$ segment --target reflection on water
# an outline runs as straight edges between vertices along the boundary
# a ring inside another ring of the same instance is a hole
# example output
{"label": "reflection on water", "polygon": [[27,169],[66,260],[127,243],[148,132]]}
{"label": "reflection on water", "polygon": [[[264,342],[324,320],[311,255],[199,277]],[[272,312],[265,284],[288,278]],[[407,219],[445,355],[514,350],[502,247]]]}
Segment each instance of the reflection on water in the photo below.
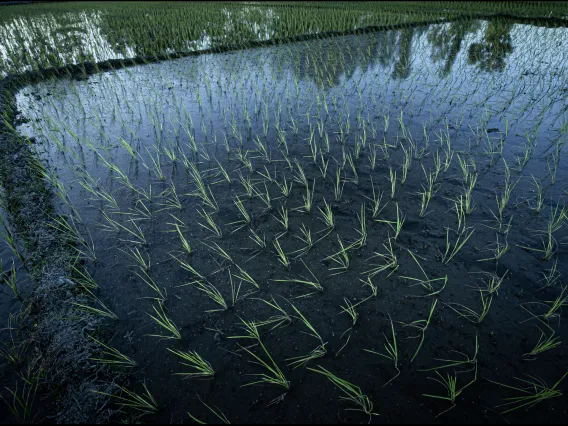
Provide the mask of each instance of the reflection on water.
{"label": "reflection on water", "polygon": [[5,76],[13,71],[21,72],[33,70],[31,65],[20,64],[40,64],[48,62],[57,66],[62,66],[68,63],[79,63],[87,61],[93,61],[97,62],[112,59],[119,59],[125,56],[134,56],[134,49],[130,46],[124,46],[120,52],[113,48],[101,30],[104,12],[98,11],[94,12],[68,13],[63,16],[45,15],[33,18],[23,17],[18,18],[0,27],[0,76]]}
{"label": "reflection on water", "polygon": [[502,71],[505,66],[505,58],[513,51],[513,47],[510,32],[512,28],[512,24],[508,22],[498,21],[493,21],[488,23],[484,35],[483,41],[479,43],[474,43],[469,46],[468,53],[468,59],[470,64],[477,64],[481,70],[488,71]]}
{"label": "reflection on water", "polygon": [[[141,29],[139,25],[118,24],[128,16],[99,10],[19,17],[0,25],[0,76],[36,69],[86,61],[100,61],[141,56],[152,56],[157,53],[189,52],[250,40],[262,41],[297,34],[317,34],[330,28],[322,28],[319,23],[304,20],[290,21],[293,17],[287,9],[247,5],[237,8],[223,6],[213,15],[205,16],[203,10],[192,10],[179,18],[178,27],[166,28],[150,25]],[[384,65],[395,57],[396,63],[393,70],[393,78],[404,79],[410,75],[413,61],[411,57],[412,45],[427,31],[432,60],[444,62],[440,74],[449,75],[459,52],[467,48],[469,64],[475,64],[483,71],[502,71],[506,61],[513,49],[511,31],[515,25],[509,21],[491,21],[482,28],[481,21],[471,20],[424,27],[419,27],[381,33],[377,47],[370,46],[377,54],[377,60]],[[348,28],[357,28],[372,24],[378,17],[369,12],[351,19]],[[464,45],[464,38],[482,31],[482,36],[474,43]]]}

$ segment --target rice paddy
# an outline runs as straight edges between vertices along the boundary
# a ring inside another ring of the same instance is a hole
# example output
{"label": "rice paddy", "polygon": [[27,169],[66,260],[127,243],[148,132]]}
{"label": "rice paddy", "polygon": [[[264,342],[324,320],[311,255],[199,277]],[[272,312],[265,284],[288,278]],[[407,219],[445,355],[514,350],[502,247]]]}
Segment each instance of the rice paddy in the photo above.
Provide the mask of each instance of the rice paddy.
{"label": "rice paddy", "polygon": [[[246,22],[222,33],[211,6],[188,5],[172,28],[174,44],[155,47],[142,34],[128,35],[133,46],[106,56],[93,53],[95,61],[172,53],[171,60],[120,67],[81,76],[64,76],[31,82],[15,92],[16,121],[8,123],[29,146],[43,180],[55,194],[51,222],[71,254],[68,279],[81,289],[82,299],[68,302],[76,311],[97,319],[105,328],[87,327],[89,341],[100,348],[89,360],[115,375],[116,383],[88,390],[109,404],[109,419],[148,422],[319,422],[564,423],[567,414],[566,381],[568,238],[568,134],[568,33],[556,3],[547,22],[535,6],[508,5],[523,11],[516,19],[486,15],[511,13],[503,4],[464,16],[456,5],[442,24],[417,3],[403,10],[399,4],[328,8],[287,3],[269,7],[225,5],[219,10],[242,11]],[[22,304],[16,277],[30,261],[6,220],[3,236],[16,266],[3,268],[4,294]],[[17,419],[29,420],[34,380],[2,393],[7,408]],[[236,43],[241,48],[178,58],[209,22],[211,40],[202,49]],[[346,33],[251,47],[248,42],[329,31]],[[98,26],[115,37],[122,6],[114,4]],[[53,66],[52,61],[16,65],[0,55],[5,74]],[[4,354],[8,360],[20,357],[19,346],[6,334]],[[158,5],[148,17],[165,20],[178,7]],[[177,34],[185,18],[200,16],[190,35]],[[282,14],[262,33],[254,23],[272,14]],[[351,34],[349,30],[387,24],[392,27]],[[64,63],[80,63],[86,58],[70,55]],[[139,31],[129,22],[123,31]]]}

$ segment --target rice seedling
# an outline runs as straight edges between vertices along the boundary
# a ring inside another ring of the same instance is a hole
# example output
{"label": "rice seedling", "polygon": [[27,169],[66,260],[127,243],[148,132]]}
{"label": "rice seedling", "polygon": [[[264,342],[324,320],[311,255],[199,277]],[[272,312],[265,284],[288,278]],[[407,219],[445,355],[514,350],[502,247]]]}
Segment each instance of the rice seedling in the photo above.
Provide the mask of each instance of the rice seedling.
{"label": "rice seedling", "polygon": [[192,248],[190,244],[184,236],[181,231],[179,224],[174,224],[174,225],[178,234],[183,249],[185,253],[189,256],[193,254]]}
{"label": "rice seedling", "polygon": [[370,210],[372,214],[371,217],[374,221],[381,214],[384,209],[388,204],[388,203],[382,206],[381,205],[383,198],[384,192],[379,189],[378,192],[378,197],[375,191],[375,189],[371,175],[371,185],[373,196],[372,198],[365,196],[371,203]]}
{"label": "rice seedling", "polygon": [[470,308],[458,303],[444,303],[446,305],[460,316],[476,324],[480,324],[487,315],[491,306],[493,298],[493,293],[486,294],[480,289],[481,306],[481,310],[479,313]]}
{"label": "rice seedling", "polygon": [[212,245],[210,245],[204,242],[202,242],[203,244],[213,251],[213,253],[222,258],[228,261],[232,264],[234,263],[234,262],[231,256],[222,248],[216,243],[212,243]]}
{"label": "rice seedling", "polygon": [[210,363],[202,358],[196,351],[185,352],[168,348],[167,348],[170,352],[182,358],[185,362],[181,362],[182,365],[189,367],[195,371],[193,372],[174,373],[177,375],[181,375],[187,378],[204,378],[209,379],[214,378],[215,372]]}
{"label": "rice seedling", "polygon": [[258,289],[260,289],[260,286],[252,276],[237,264],[234,264],[238,270],[238,273],[234,275],[237,278],[244,282],[246,282],[252,285]]}
{"label": "rice seedling", "polygon": [[300,276],[301,279],[294,279],[290,278],[273,280],[276,282],[291,283],[295,283],[305,285],[314,289],[315,291],[311,293],[307,294],[301,297],[307,297],[317,292],[323,292],[324,288],[323,287],[317,278],[305,263],[303,260],[301,260],[304,265],[314,280],[307,278],[303,276]]}
{"label": "rice seedling", "polygon": [[[425,279],[406,276],[402,276],[399,278],[406,279],[417,283],[413,285],[420,285],[428,291],[431,292],[424,297],[435,296],[440,294],[447,284],[448,279],[447,275],[443,277],[438,278],[430,279],[422,267],[416,256],[413,252],[408,249],[406,249],[413,259],[419,268],[423,275],[424,275]],[[432,285],[437,282],[441,282],[442,286],[437,289]]]}
{"label": "rice seedling", "polygon": [[19,290],[17,274],[17,269],[13,260],[10,268],[7,272],[3,272],[3,263],[0,259],[0,275],[1,283],[7,286],[12,292],[17,299],[22,300],[22,297]]}
{"label": "rice seedling", "polygon": [[[216,407],[214,409],[210,407],[204,402],[201,399],[198,394],[198,398],[201,403],[212,413],[224,424],[231,424],[227,417]],[[188,416],[194,421],[199,424],[206,424],[206,423],[198,419],[192,415],[188,412]]]}
{"label": "rice seedling", "polygon": [[174,339],[181,340],[182,337],[176,325],[168,318],[163,306],[162,302],[158,301],[159,310],[154,306],[152,307],[156,315],[148,314],[153,321],[165,330],[171,334],[167,335],[150,334],[149,336],[154,337],[158,337],[161,339]]}
{"label": "rice seedling", "polygon": [[537,327],[541,333],[541,335],[538,341],[534,347],[530,352],[526,353],[522,356],[524,359],[531,360],[535,360],[537,356],[547,351],[555,348],[561,344],[560,338],[555,336],[555,332],[553,332],[547,336],[541,329]]}
{"label": "rice seedling", "polygon": [[330,271],[340,271],[330,275],[333,275],[331,276],[343,273],[347,271],[349,267],[349,259],[348,250],[350,247],[345,248],[338,234],[337,236],[338,242],[340,246],[340,251],[329,256],[323,260],[331,260],[340,266],[329,268]]}
{"label": "rice seedling", "polygon": [[549,269],[545,269],[545,272],[542,272],[543,278],[537,282],[544,282],[545,284],[541,289],[550,287],[554,285],[558,280],[560,278],[561,274],[557,269],[557,265],[558,259],[556,258],[553,263],[552,267]]}
{"label": "rice seedling", "polygon": [[353,173],[353,178],[349,180],[356,185],[360,184],[359,183],[358,174],[355,166],[354,161],[351,154],[347,154],[347,159]]}
{"label": "rice seedling", "polygon": [[380,263],[378,266],[366,271],[362,272],[362,274],[367,274],[369,278],[373,278],[376,275],[386,270],[390,270],[390,272],[387,276],[387,279],[391,275],[398,270],[399,265],[398,264],[397,257],[392,246],[392,238],[389,237],[387,240],[387,244],[384,243],[382,244],[385,249],[385,253],[379,253],[375,252],[375,256],[373,256],[366,260],[369,260],[375,257],[378,257],[384,261],[384,263]]}
{"label": "rice seedling", "polygon": [[308,366],[308,370],[321,374],[324,376],[347,396],[339,399],[353,403],[360,408],[354,409],[346,409],[352,411],[359,411],[363,412],[369,416],[369,424],[372,417],[379,414],[373,412],[374,405],[367,396],[363,394],[359,387],[335,375],[320,365],[317,369],[309,368]]}
{"label": "rice seedling", "polygon": [[135,250],[129,249],[130,253],[127,252],[121,249],[120,250],[122,251],[133,258],[142,271],[147,272],[151,271],[150,270],[150,260],[148,255],[148,259],[147,261],[136,246],[134,249]]}
{"label": "rice seedling", "polygon": [[128,356],[123,354],[116,349],[104,344],[92,336],[89,335],[87,336],[105,349],[101,351],[101,358],[88,358],[91,360],[99,362],[103,364],[119,366],[130,367],[136,367],[138,364]]}
{"label": "rice seedling", "polygon": [[171,257],[179,263],[180,263],[181,267],[195,276],[199,280],[203,280],[206,278],[201,274],[192,266],[186,261],[179,258],[170,254]]}
{"label": "rice seedling", "polygon": [[552,318],[561,316],[559,312],[563,306],[568,304],[568,293],[565,291],[568,289],[568,286],[562,287],[560,294],[555,300],[545,302],[551,306],[548,310],[542,317],[546,320]]}
{"label": "rice seedling", "polygon": [[375,219],[375,222],[383,223],[387,223],[391,228],[394,232],[394,236],[392,238],[396,241],[399,235],[406,218],[406,217],[402,212],[399,207],[398,203],[395,203],[396,207],[396,220],[392,221],[381,219]]}
{"label": "rice seedling", "polygon": [[290,269],[291,264],[286,254],[283,250],[277,237],[273,242],[274,247],[276,250],[277,257],[280,263],[286,267],[288,269]]}
{"label": "rice seedling", "polygon": [[305,367],[308,362],[316,359],[321,358],[327,354],[327,351],[325,347],[327,343],[324,343],[320,335],[313,326],[301,312],[291,302],[290,304],[298,315],[297,318],[301,320],[303,324],[307,327],[310,332],[301,332],[315,338],[319,341],[319,345],[307,354],[287,359],[286,361],[292,361],[287,366],[294,366],[294,369],[304,366]]}
{"label": "rice seedling", "polygon": [[268,361],[264,360],[249,349],[240,345],[240,348],[245,351],[255,359],[255,361],[249,361],[252,363],[262,367],[268,372],[266,373],[250,374],[256,377],[259,379],[241,386],[263,385],[267,384],[276,385],[282,387],[288,392],[290,389],[290,383],[286,378],[284,374],[278,366],[269,352],[261,340],[256,323],[246,321],[241,319],[247,335],[228,337],[232,339],[251,339],[255,340],[262,350]]}
{"label": "rice seedling", "polygon": [[366,349],[364,351],[378,355],[393,362],[393,366],[397,372],[397,374],[384,384],[383,388],[395,379],[400,375],[400,371],[398,367],[398,362],[399,358],[397,341],[393,322],[389,315],[391,325],[392,339],[391,343],[383,332],[383,335],[386,341],[384,345],[385,353],[376,352]]}
{"label": "rice seedling", "polygon": [[465,228],[458,232],[456,232],[457,238],[452,248],[452,244],[449,236],[450,230],[449,226],[446,230],[446,249],[442,257],[442,263],[446,264],[462,249],[465,244],[470,238],[475,230],[475,228]]}
{"label": "rice seedling", "polygon": [[277,185],[280,190],[280,191],[285,198],[288,198],[291,193],[292,188],[293,186],[293,182],[290,182],[290,185],[286,179],[286,175],[284,173],[283,175],[283,182],[281,183],[277,181],[276,182]]}
{"label": "rice seedling", "polygon": [[264,211],[264,212],[272,210],[271,197],[269,192],[266,186],[266,183],[264,183],[265,191],[263,192],[257,191],[255,188],[255,192],[258,198],[259,197],[266,207]]}
{"label": "rice seedling", "polygon": [[359,235],[359,237],[351,246],[360,248],[366,245],[367,240],[366,217],[366,207],[364,202],[361,206],[360,213],[357,214],[357,218],[359,222],[360,229],[354,229]]}
{"label": "rice seedling", "polygon": [[272,295],[270,296],[271,300],[270,301],[259,298],[258,300],[262,301],[263,303],[279,312],[279,314],[275,315],[264,321],[255,322],[257,327],[268,325],[276,324],[270,329],[272,330],[277,328],[285,324],[286,326],[292,324],[292,317],[287,313],[285,309],[280,306],[276,301]]}
{"label": "rice seedling", "polygon": [[18,422],[24,424],[33,422],[32,414],[32,410],[37,391],[40,384],[41,376],[32,371],[32,367],[28,366],[26,369],[25,373],[19,373],[18,375],[22,380],[23,384],[20,391],[18,388],[18,381],[14,390],[5,387],[10,396],[8,401],[2,394],[0,396],[7,406],[7,407],[10,412]]}
{"label": "rice seedling", "polygon": [[136,275],[155,292],[158,296],[158,301],[163,302],[167,299],[166,298],[165,288],[163,292],[147,272],[148,271],[142,270],[141,271],[142,274],[135,272]]}
{"label": "rice seedling", "polygon": [[402,171],[400,181],[402,186],[405,182],[407,177],[408,170],[410,170],[412,158],[412,147],[409,147],[407,151],[401,143],[401,147],[403,151],[404,155],[404,161],[402,165]]}
{"label": "rice seedling", "polygon": [[444,363],[438,366],[426,369],[418,370],[421,371],[435,371],[447,368],[453,368],[461,366],[474,366],[468,370],[460,371],[463,372],[467,372],[477,368],[477,358],[479,350],[479,346],[478,335],[476,334],[474,351],[474,355],[471,358],[465,354],[461,352],[453,350],[451,351],[463,357],[463,359],[444,359],[434,358],[434,360]]}
{"label": "rice seedling", "polygon": [[[207,297],[215,303],[221,307],[218,309],[207,310],[206,312],[216,312],[225,311],[229,308],[223,296],[219,290],[212,284],[206,281],[196,281],[190,284],[194,285],[199,291],[204,293]],[[232,293],[234,297],[234,290]]]}
{"label": "rice seedling", "polygon": [[277,212],[278,216],[272,215],[282,226],[284,228],[284,232],[280,234],[277,238],[278,238],[284,235],[288,232],[289,228],[289,222],[288,209],[281,205],[279,210],[277,210]]}
{"label": "rice seedling", "polygon": [[559,385],[568,374],[567,371],[551,388],[542,380],[532,376],[528,375],[529,380],[521,379],[516,377],[514,378],[527,386],[520,388],[485,379],[492,383],[519,392],[520,396],[504,398],[507,402],[497,407],[513,406],[500,414],[507,414],[525,407],[530,408],[543,401],[562,396],[562,392],[557,389]]}
{"label": "rice seedling", "polygon": [[136,238],[132,240],[124,239],[120,240],[124,242],[129,242],[137,244],[147,245],[147,241],[144,233],[141,227],[132,218],[128,220],[131,224],[133,229],[127,227],[116,221],[108,216],[106,212],[102,211],[102,215],[108,223],[108,225],[102,225],[104,230],[111,231],[118,231],[122,230],[127,232],[130,236]]}
{"label": "rice seedling", "polygon": [[341,306],[342,312],[348,314],[348,315],[351,319],[351,328],[355,326],[357,322],[359,316],[355,309],[356,306],[351,303],[347,298],[344,298],[345,306]]}
{"label": "rice seedling", "polygon": [[165,207],[157,211],[160,211],[168,209],[173,209],[182,210],[182,204],[178,194],[173,183],[171,183],[169,188],[163,191],[159,196],[165,198],[165,202],[159,205]]}
{"label": "rice seedling", "polygon": [[143,382],[144,392],[140,395],[128,390],[124,387],[117,385],[121,392],[121,395],[110,394],[105,392],[94,390],[92,392],[102,395],[107,396],[116,401],[119,406],[126,408],[130,408],[145,414],[153,414],[158,412],[159,408],[158,404],[148,389],[145,382],[144,384]]}
{"label": "rice seedling", "polygon": [[250,175],[245,178],[240,171],[238,173],[239,177],[239,181],[243,187],[245,195],[247,195],[248,199],[251,200],[255,194],[255,188],[253,183],[252,182]]}
{"label": "rice seedling", "polygon": [[312,189],[311,193],[309,187],[310,186],[306,186],[306,195],[303,195],[303,205],[299,207],[294,209],[295,210],[299,211],[303,211],[307,214],[311,213],[313,209],[313,201],[315,186],[315,180],[314,178]]}
{"label": "rice seedling", "polygon": [[420,330],[420,342],[411,360],[411,364],[412,363],[420,351],[424,342],[426,332],[428,328],[432,318],[435,309],[438,302],[438,298],[435,298],[432,303],[429,313],[428,318],[423,320],[417,320],[410,323],[402,323],[403,326],[407,327],[411,327]]}
{"label": "rice seedling", "polygon": [[321,218],[329,230],[333,230],[335,227],[335,218],[331,209],[331,208],[324,198],[323,202],[324,200],[325,209],[318,207],[319,210],[321,215]]}
{"label": "rice seedling", "polygon": [[92,301],[100,306],[100,308],[88,305],[84,303],[74,302],[69,302],[73,305],[87,312],[97,315],[109,318],[115,320],[119,319],[117,315],[113,312],[98,298],[94,294],[88,287],[82,287],[88,293],[87,298],[92,300]]}
{"label": "rice seedling", "polygon": [[[505,241],[500,243],[499,238],[499,234],[496,234],[496,242],[488,246],[487,250],[493,253],[492,257],[477,260],[480,262],[483,261],[487,261],[494,260],[498,262],[501,258],[509,249],[508,241],[507,239],[507,235],[504,236]],[[490,248],[489,246],[494,246],[494,248]]]}
{"label": "rice seedling", "polygon": [[235,200],[233,200],[239,211],[242,217],[241,220],[229,223],[229,226],[234,225],[239,225],[233,232],[233,233],[238,231],[244,227],[251,225],[252,219],[250,215],[247,211],[243,204],[241,199],[237,195]]}
{"label": "rice seedling", "polygon": [[389,179],[391,186],[391,200],[394,199],[395,194],[396,190],[396,171],[393,172],[393,171],[392,167],[389,167]]}
{"label": "rice seedling", "polygon": [[3,330],[8,330],[10,338],[2,342],[0,349],[0,356],[6,360],[10,366],[21,367],[24,363],[26,354],[29,344],[26,340],[22,341],[17,345],[13,334],[13,330],[17,330],[16,320],[16,316],[10,312],[8,319],[8,327]]}
{"label": "rice seedling", "polygon": [[343,194],[343,190],[345,182],[345,180],[341,181],[341,173],[342,169],[338,166],[336,170],[336,177],[334,183],[334,200],[338,203],[341,199]]}
{"label": "rice seedling", "polygon": [[421,195],[421,208],[420,212],[419,217],[423,217],[426,215],[426,211],[430,201],[433,196],[437,191],[435,187],[435,177],[433,173],[427,174],[423,166],[422,166],[424,173],[426,177],[427,181],[426,185],[422,184],[422,192],[418,193]]}
{"label": "rice seedling", "polygon": [[440,384],[444,387],[446,391],[446,395],[422,394],[426,397],[449,401],[452,405],[447,409],[438,414],[436,417],[438,417],[443,414],[455,407],[455,402],[456,398],[460,396],[463,391],[477,380],[477,364],[474,369],[475,371],[475,375],[473,379],[462,387],[458,389],[457,384],[457,375],[455,372],[453,376],[449,374],[446,375],[446,378],[436,370],[435,372],[438,377],[439,378],[429,377],[429,379],[433,380]]}
{"label": "rice seedling", "polygon": [[200,226],[209,231],[219,238],[221,239],[223,234],[221,229],[215,222],[212,216],[207,212],[203,209],[197,210],[197,212],[201,218],[205,221],[205,223],[197,222]]}
{"label": "rice seedling", "polygon": [[540,213],[544,207],[544,194],[542,185],[531,173],[532,182],[535,189],[536,194],[532,202],[527,199],[526,202],[528,207],[536,213]]}
{"label": "rice seedling", "polygon": [[303,236],[293,236],[297,238],[305,244],[305,246],[301,248],[290,253],[291,254],[300,253],[295,257],[298,258],[308,253],[319,240],[314,240],[311,233],[311,230],[302,223],[300,228],[300,232]]}
{"label": "rice seedling", "polygon": [[294,175],[294,181],[301,184],[307,189],[309,188],[309,184],[303,168],[300,162],[296,159],[294,159],[294,162],[296,166],[296,172]]}
{"label": "rice seedling", "polygon": [[480,272],[478,273],[487,277],[487,281],[483,283],[486,285],[483,287],[478,287],[479,290],[489,295],[498,294],[498,290],[499,290],[508,272],[508,269],[501,277],[496,273]]}
{"label": "rice seedling", "polygon": [[327,174],[328,164],[329,166],[329,157],[326,161],[324,158],[323,153],[320,149],[320,151],[321,167],[318,163],[318,167],[320,171],[322,178],[325,179]]}

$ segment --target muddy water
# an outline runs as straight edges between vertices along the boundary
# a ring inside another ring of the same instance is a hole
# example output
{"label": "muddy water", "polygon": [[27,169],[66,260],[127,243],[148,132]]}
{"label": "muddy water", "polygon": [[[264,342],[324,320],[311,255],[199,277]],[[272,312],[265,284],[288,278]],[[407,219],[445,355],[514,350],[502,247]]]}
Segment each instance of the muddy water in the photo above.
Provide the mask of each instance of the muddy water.
{"label": "muddy water", "polygon": [[[294,357],[307,354],[319,343],[298,319],[286,327],[262,326],[262,340],[293,386],[280,403],[265,407],[285,391],[274,386],[239,388],[264,371],[236,343],[251,343],[226,337],[243,334],[240,319],[263,321],[279,313],[258,299],[269,300],[271,295],[292,315],[291,301],[309,320],[326,344],[327,355],[307,366],[321,365],[358,386],[373,402],[383,421],[433,421],[453,404],[423,396],[427,394],[445,395],[445,389],[429,377],[437,377],[431,369],[459,351],[473,359],[476,335],[479,342],[478,363],[439,371],[458,375],[458,387],[472,383],[438,421],[503,421],[498,405],[509,391],[484,379],[516,386],[514,377],[530,374],[554,384],[567,370],[564,344],[527,360],[542,331],[554,332],[565,342],[568,333],[560,310],[546,317],[550,301],[560,296],[567,270],[566,225],[554,231],[554,255],[542,261],[542,231],[558,203],[561,210],[566,196],[567,31],[514,24],[507,21],[471,21],[306,42],[299,44],[183,59],[96,75],[84,81],[61,80],[30,86],[18,94],[22,133],[35,139],[38,153],[66,189],[60,212],[70,214],[90,249],[83,249],[84,265],[101,288],[97,295],[119,318],[111,344],[139,363],[130,387],[139,390],[143,379],[164,409],[146,421],[182,421],[188,411],[202,420],[215,420],[194,395],[222,410],[231,421],[368,421],[364,414],[337,408],[340,391],[315,372],[285,366]],[[461,160],[478,177],[472,194],[476,204],[460,237],[472,236],[449,262],[446,253],[446,228],[453,247],[459,243],[453,199],[463,193]],[[182,335],[181,341],[148,336],[166,333],[148,316],[157,305],[156,292],[140,279],[143,272],[133,255],[137,252],[150,264],[148,274],[165,297],[165,310]],[[197,352],[217,370],[211,381],[184,380],[171,374],[189,371],[167,348]],[[558,398],[508,416],[514,422],[559,421],[567,411],[566,399]],[[398,338],[400,377],[383,387],[397,372],[392,363],[363,349],[382,352],[386,338],[391,339],[390,315]],[[175,258],[187,262],[223,295],[229,309],[223,310],[194,284],[195,278]],[[219,207],[217,212],[198,201],[191,165],[195,164]],[[421,215],[421,194],[438,160],[447,165],[437,176],[434,197]],[[362,281],[384,261],[391,241],[398,267],[371,275],[376,295]],[[496,199],[505,189],[508,169],[513,188],[499,227]],[[318,210],[327,200],[337,220],[334,230],[327,229]],[[369,198],[383,190],[384,209],[374,219]],[[341,250],[337,234],[348,251],[349,267],[343,272],[334,254]],[[222,230],[222,239],[214,235],[198,212],[207,211]],[[276,237],[292,262],[289,270],[280,263],[273,244]],[[477,313],[491,299],[488,315],[477,325],[464,306]],[[285,234],[276,209],[282,205],[289,209],[289,231]],[[325,289],[320,294],[296,281],[316,278]],[[491,294],[484,290],[491,277],[504,277],[500,289]],[[266,240],[266,250],[255,250],[249,227]],[[536,214],[535,181],[543,188],[543,209]],[[239,197],[252,220],[247,227],[234,201]],[[361,205],[365,203],[367,239],[361,243]],[[284,177],[294,185],[288,198],[278,191]],[[544,279],[556,263],[559,278],[548,287]],[[192,247],[191,256],[184,252],[175,223]],[[237,278],[241,269],[252,275],[259,288]],[[420,328],[436,303],[422,346]],[[394,239],[397,210],[405,217],[400,234]],[[447,276],[447,286],[415,284]],[[302,185],[295,160],[303,167],[309,190]],[[356,325],[343,309],[356,304]],[[240,177],[255,184],[250,199]],[[306,250],[306,229],[310,229],[314,245]],[[215,253],[216,243],[231,257],[230,261]],[[335,198],[337,168],[343,193]],[[395,197],[391,200],[391,173],[396,173]],[[405,151],[412,158],[404,179]],[[301,206],[313,196],[311,213]],[[497,262],[494,249],[507,249]],[[272,210],[261,200],[269,193]],[[220,166],[228,172],[231,182],[224,179]]]}

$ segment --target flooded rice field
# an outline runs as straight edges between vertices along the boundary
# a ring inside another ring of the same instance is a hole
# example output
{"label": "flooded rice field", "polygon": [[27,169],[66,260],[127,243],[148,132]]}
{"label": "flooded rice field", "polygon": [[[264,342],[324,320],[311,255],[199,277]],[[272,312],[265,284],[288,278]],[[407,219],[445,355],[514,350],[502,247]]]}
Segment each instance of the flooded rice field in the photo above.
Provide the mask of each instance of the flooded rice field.
{"label": "flooded rice field", "polygon": [[507,20],[464,20],[449,23],[338,37],[180,59],[97,74],[83,79],[61,79],[30,85],[17,93],[18,131],[30,139],[59,198],[56,224],[76,250],[75,282],[88,290],[94,304],[83,308],[110,321],[112,333],[94,337],[108,348],[100,361],[128,374],[128,384],[118,389],[112,403],[145,422],[401,422],[564,422],[568,404],[561,392],[568,382],[566,308],[568,263],[567,236],[568,31],[513,23]]}

